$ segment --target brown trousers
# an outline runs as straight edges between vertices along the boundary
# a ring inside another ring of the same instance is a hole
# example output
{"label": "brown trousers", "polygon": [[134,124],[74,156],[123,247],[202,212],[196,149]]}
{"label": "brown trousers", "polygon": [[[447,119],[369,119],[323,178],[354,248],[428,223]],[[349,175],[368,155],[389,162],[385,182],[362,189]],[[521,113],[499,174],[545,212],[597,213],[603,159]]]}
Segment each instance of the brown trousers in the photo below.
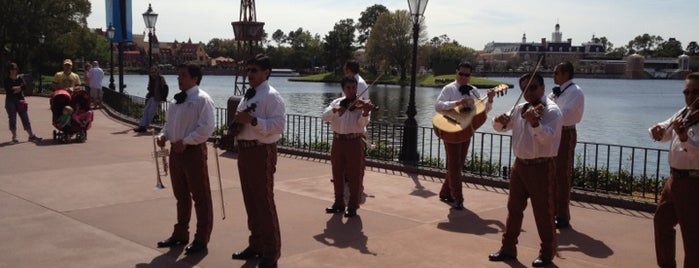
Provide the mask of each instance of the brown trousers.
{"label": "brown trousers", "polygon": [[238,161],[237,161],[241,183],[241,188],[248,217],[248,228],[251,232],[249,239],[249,248],[256,252],[260,252],[264,258],[280,259],[281,245],[280,230],[274,197],[274,173],[276,172],[277,154],[277,148],[276,144],[266,144],[264,145],[247,148],[239,148]]}
{"label": "brown trousers", "polygon": [[572,187],[572,171],[575,155],[575,148],[577,141],[577,133],[575,129],[564,129],[562,132],[561,140],[556,161],[556,170],[554,179],[555,185],[555,198],[554,202],[555,206],[555,212],[554,216],[566,221],[570,221],[570,214],[569,205]]}
{"label": "brown trousers", "polygon": [[204,243],[208,243],[213,227],[213,215],[212,200],[208,173],[207,156],[207,148],[205,143],[197,145],[187,145],[183,153],[179,153],[171,152],[169,156],[169,169],[173,192],[177,202],[177,219],[172,236],[177,239],[188,241],[189,237],[188,227],[191,216],[192,202],[193,199],[197,220],[196,232],[193,239]]}
{"label": "brown trousers", "polygon": [[695,177],[691,178],[685,175],[673,172],[667,181],[662,192],[654,218],[655,248],[656,252],[657,264],[661,267],[676,267],[675,254],[675,236],[676,234],[675,227],[679,222],[683,241],[685,256],[683,267],[699,267],[699,178]]}
{"label": "brown trousers", "polygon": [[470,138],[468,141],[461,143],[444,143],[445,147],[447,162],[447,171],[445,180],[440,191],[440,196],[450,196],[457,202],[464,200],[463,196],[462,187],[463,180],[462,179],[462,172],[470,143]]}
{"label": "brown trousers", "polygon": [[542,257],[552,259],[555,253],[556,246],[554,220],[553,217],[553,179],[555,164],[553,159],[541,163],[526,165],[517,157],[510,175],[510,182],[507,208],[508,206],[508,214],[506,222],[506,229],[503,235],[502,244],[502,251],[513,256],[517,256],[517,251],[516,246],[521,229],[523,218],[523,212],[527,205],[527,198],[531,198],[532,208],[539,236],[541,241],[540,248],[540,254]]}
{"label": "brown trousers", "polygon": [[365,158],[364,153],[365,145],[361,137],[349,140],[333,139],[331,154],[331,159],[334,193],[334,207],[345,207],[344,187],[345,183],[346,178],[349,186],[349,199],[347,207],[353,209],[358,209],[360,200],[361,188],[363,180],[365,165]]}

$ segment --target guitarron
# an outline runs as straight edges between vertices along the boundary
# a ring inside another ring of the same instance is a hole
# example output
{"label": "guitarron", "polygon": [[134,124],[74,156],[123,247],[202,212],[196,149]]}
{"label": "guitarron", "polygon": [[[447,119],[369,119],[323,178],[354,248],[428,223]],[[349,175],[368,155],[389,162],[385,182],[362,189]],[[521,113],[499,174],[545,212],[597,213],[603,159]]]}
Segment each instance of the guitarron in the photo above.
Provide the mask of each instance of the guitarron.
{"label": "guitarron", "polygon": [[[443,111],[436,113],[432,120],[434,132],[441,139],[447,143],[460,143],[468,141],[476,130],[484,124],[487,118],[486,111],[486,106],[484,102],[487,98],[487,95],[479,99],[471,99],[466,104],[458,106],[450,110]],[[505,84],[501,84],[491,89],[498,95],[503,91],[507,90],[509,86]]]}

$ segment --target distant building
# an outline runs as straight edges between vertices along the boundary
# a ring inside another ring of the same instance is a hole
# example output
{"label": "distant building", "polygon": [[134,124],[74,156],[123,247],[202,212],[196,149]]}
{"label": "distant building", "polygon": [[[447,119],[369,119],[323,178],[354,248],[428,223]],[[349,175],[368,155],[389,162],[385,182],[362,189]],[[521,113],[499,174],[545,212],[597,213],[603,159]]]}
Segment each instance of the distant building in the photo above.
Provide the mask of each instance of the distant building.
{"label": "distant building", "polygon": [[539,59],[543,57],[542,64],[547,70],[559,62],[567,60],[575,63],[582,59],[592,59],[605,57],[605,47],[593,36],[590,41],[577,45],[573,45],[571,37],[563,41],[560,26],[557,22],[550,41],[545,38],[541,38],[539,42],[527,42],[526,32],[522,37],[521,42],[491,42],[485,45],[484,49],[480,52],[477,60],[480,67],[490,68],[492,71],[498,68],[502,69],[506,67],[513,68],[522,68],[526,69],[534,67]]}
{"label": "distant building", "polygon": [[[201,42],[193,44],[190,38],[187,42],[179,42],[176,40],[173,42],[159,42],[156,35],[153,41],[155,45],[152,50],[153,56],[153,65],[175,66],[181,63],[192,62],[201,66],[211,66],[211,59],[205,50],[205,45]],[[145,66],[148,64],[149,42],[145,41],[146,34],[134,34],[132,42],[125,46],[125,66],[133,66],[131,67]],[[116,46],[114,53],[117,53]]]}

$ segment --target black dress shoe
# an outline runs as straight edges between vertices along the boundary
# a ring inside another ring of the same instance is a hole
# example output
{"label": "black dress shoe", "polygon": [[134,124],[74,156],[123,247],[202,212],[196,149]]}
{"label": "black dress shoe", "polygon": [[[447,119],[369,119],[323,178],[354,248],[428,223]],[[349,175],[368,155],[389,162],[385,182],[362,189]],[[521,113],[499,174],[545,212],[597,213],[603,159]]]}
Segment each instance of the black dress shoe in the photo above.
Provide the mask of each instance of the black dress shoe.
{"label": "black dress shoe", "polygon": [[357,215],[356,209],[348,208],[346,212],[344,213],[344,217],[353,217]]}
{"label": "black dress shoe", "polygon": [[552,260],[541,256],[540,256],[532,262],[532,266],[535,267],[545,267],[552,264]]}
{"label": "black dress shoe", "polygon": [[139,126],[139,127],[132,129],[136,132],[139,133],[143,133],[147,131],[147,128],[145,127]]}
{"label": "black dress shoe", "polygon": [[326,208],[325,207],[325,212],[329,214],[342,213],[345,209],[344,207],[338,206],[334,206]]}
{"label": "black dress shoe", "polygon": [[252,250],[249,247],[241,251],[236,252],[232,254],[232,259],[244,260],[255,259],[260,257],[260,253],[256,252]]}
{"label": "black dress shoe", "polygon": [[497,251],[499,252],[493,253],[488,256],[490,261],[497,262],[512,260],[516,259],[516,257],[512,255],[505,253],[501,251]]}
{"label": "black dress shoe", "polygon": [[439,197],[440,201],[451,203],[455,202],[454,201],[454,200],[451,196],[447,195],[440,195]]}
{"label": "black dress shoe", "polygon": [[267,258],[262,258],[258,264],[257,267],[260,268],[276,268],[277,266],[277,262],[275,259]]}
{"label": "black dress shoe", "polygon": [[570,224],[568,220],[564,220],[557,217],[556,217],[555,221],[555,225],[556,229],[569,228],[570,226]]}
{"label": "black dress shoe", "polygon": [[166,239],[158,242],[157,245],[158,248],[171,247],[183,245],[187,244],[188,241],[184,240],[179,240],[174,238],[174,237],[170,237]]}
{"label": "black dress shoe", "polygon": [[207,246],[205,243],[195,240],[192,243],[185,248],[185,255],[188,255],[193,254],[207,250]]}
{"label": "black dress shoe", "polygon": [[464,209],[463,200],[459,201],[457,201],[453,204],[452,208],[456,209],[457,210],[462,210]]}

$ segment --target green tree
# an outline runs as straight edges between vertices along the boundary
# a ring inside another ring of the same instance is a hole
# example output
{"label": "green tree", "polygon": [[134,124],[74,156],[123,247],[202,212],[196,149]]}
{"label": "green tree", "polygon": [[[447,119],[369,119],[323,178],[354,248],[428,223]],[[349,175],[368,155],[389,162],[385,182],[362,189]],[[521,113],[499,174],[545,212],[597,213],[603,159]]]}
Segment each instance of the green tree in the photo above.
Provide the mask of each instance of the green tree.
{"label": "green tree", "polygon": [[667,41],[663,42],[658,45],[658,48],[654,54],[654,56],[659,57],[677,57],[683,54],[684,52],[681,42],[675,39],[676,38],[671,38]]}
{"label": "green tree", "polygon": [[205,49],[208,55],[213,58],[220,57],[234,57],[237,50],[237,42],[232,39],[227,39],[213,38],[205,45]]}
{"label": "green tree", "polygon": [[[0,62],[16,61],[25,71],[29,71],[27,66],[38,63],[39,51],[51,51],[44,55],[43,61],[61,62],[66,57],[75,58],[88,56],[93,57],[92,53],[101,46],[96,43],[98,39],[93,36],[94,34],[87,30],[86,18],[90,15],[91,5],[88,0],[62,0],[42,1],[4,0],[0,7]],[[45,35],[45,44],[41,48],[38,41],[41,34]],[[6,65],[2,64],[2,75],[6,73]],[[42,66],[41,70],[48,71],[47,67]],[[67,41],[69,37],[73,39],[71,44]],[[80,42],[90,42],[88,45]]]}
{"label": "green tree", "polygon": [[285,43],[286,38],[287,38],[285,33],[280,29],[277,29],[272,35],[272,40],[274,40],[277,44],[278,47]]}
{"label": "green tree", "polygon": [[360,17],[356,26],[359,33],[357,40],[360,45],[364,44],[368,38],[373,27],[377,19],[381,14],[389,11],[385,6],[378,4],[369,7],[360,13]]}
{"label": "green tree", "polygon": [[625,56],[630,55],[628,48],[624,47],[617,47],[619,48],[615,48],[610,51],[607,51],[606,55],[608,56],[608,57],[621,59],[622,58]]}
{"label": "green tree", "polygon": [[454,73],[455,68],[459,62],[466,60],[467,61],[474,62],[477,56],[475,50],[471,48],[462,46],[454,41],[440,44],[436,47],[429,60],[433,68],[435,75],[448,74]]}
{"label": "green tree", "polygon": [[692,41],[687,45],[686,50],[687,54],[691,56],[694,56],[699,55],[699,45],[696,41]]}
{"label": "green tree", "polygon": [[599,43],[602,44],[603,47],[605,52],[609,52],[609,51],[613,50],[614,44],[610,42],[609,41],[606,36],[602,36],[604,37],[594,38],[594,41]]}
{"label": "green tree", "polygon": [[[399,69],[401,80],[407,80],[407,72],[412,56],[412,18],[407,10],[398,10],[394,12],[387,12],[380,15],[376,21],[370,35],[366,45],[366,50],[367,56],[373,64],[380,62]],[[424,27],[420,27],[422,33],[418,36],[425,36],[424,31]],[[425,21],[420,21],[421,26]],[[419,40],[423,40],[427,38],[419,38]],[[418,44],[422,42],[418,41]]]}
{"label": "green tree", "polygon": [[652,56],[659,44],[660,44],[665,40],[660,36],[650,35],[647,33],[636,37],[628,43],[627,48],[630,53],[636,53],[640,54],[644,56]]}
{"label": "green tree", "polygon": [[355,29],[353,20],[348,18],[340,21],[335,24],[333,30],[329,32],[324,38],[322,47],[323,47],[324,58],[327,64],[329,69],[334,70],[338,68],[348,60],[352,59],[352,55],[355,49],[354,45],[355,37]]}

